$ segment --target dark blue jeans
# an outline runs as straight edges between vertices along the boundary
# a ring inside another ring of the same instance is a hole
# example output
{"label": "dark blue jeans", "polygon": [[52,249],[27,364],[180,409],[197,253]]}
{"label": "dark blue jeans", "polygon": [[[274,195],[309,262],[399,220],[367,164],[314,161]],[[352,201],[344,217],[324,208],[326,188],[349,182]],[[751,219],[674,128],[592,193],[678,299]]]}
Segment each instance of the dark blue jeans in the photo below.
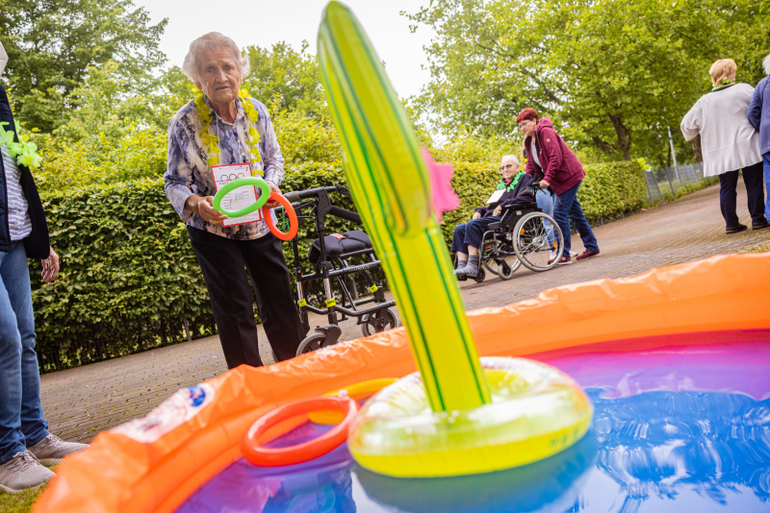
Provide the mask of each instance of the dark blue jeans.
{"label": "dark blue jeans", "polygon": [[480,246],[482,237],[489,224],[500,221],[501,217],[497,216],[491,216],[489,217],[484,217],[472,220],[467,223],[457,225],[455,229],[451,249],[454,252],[460,252],[468,254],[468,245],[472,246],[476,248]]}
{"label": "dark blue jeans", "polygon": [[564,238],[564,254],[568,255],[571,248],[571,238],[570,219],[572,220],[583,242],[585,249],[591,251],[598,251],[599,249],[597,240],[594,235],[591,228],[584,215],[581,207],[577,198],[577,193],[581,183],[578,184],[557,197],[557,202],[555,206],[554,218],[562,231]]}
{"label": "dark blue jeans", "polygon": [[[765,223],[765,200],[764,199],[762,161],[753,165],[743,168],[743,178],[747,193],[748,209],[752,219],[752,225],[757,226]],[[727,229],[738,227],[740,223],[737,214],[737,196],[736,189],[738,181],[739,170],[727,172],[719,175],[720,181],[720,207]]]}
{"label": "dark blue jeans", "polygon": [[22,452],[48,435],[48,425],[44,418],[40,400],[40,382],[37,357],[34,349],[35,343],[34,323],[29,272],[24,244],[16,241],[10,252],[0,252],[0,464],[8,461],[18,452]]}

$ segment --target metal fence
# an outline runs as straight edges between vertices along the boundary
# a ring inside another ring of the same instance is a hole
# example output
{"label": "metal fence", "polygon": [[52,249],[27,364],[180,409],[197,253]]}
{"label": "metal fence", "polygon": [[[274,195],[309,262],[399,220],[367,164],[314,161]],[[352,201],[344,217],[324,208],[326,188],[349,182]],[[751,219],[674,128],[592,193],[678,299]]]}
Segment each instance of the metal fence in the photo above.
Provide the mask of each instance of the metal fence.
{"label": "metal fence", "polygon": [[675,194],[676,191],[687,185],[696,183],[704,180],[702,164],[690,164],[664,168],[652,171],[644,171],[648,194],[651,201],[656,202],[664,199],[664,194]]}

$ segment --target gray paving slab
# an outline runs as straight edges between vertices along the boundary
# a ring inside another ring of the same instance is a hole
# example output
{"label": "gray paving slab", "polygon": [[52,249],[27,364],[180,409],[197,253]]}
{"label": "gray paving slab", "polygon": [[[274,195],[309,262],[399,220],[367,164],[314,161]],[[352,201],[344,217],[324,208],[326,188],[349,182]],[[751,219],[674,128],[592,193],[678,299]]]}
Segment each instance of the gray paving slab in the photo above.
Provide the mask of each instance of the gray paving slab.
{"label": "gray paving slab", "polygon": [[[538,274],[521,267],[508,282],[489,275],[484,283],[462,282],[461,288],[467,309],[504,305],[534,297],[544,290],[558,286],[602,278],[615,278],[631,276],[653,268],[706,258],[714,255],[735,253],[770,239],[770,228],[728,236],[724,232],[724,222],[719,211],[719,186],[713,186],[678,200],[593,229],[601,247],[601,256]],[[88,442],[99,432],[144,415],[177,390],[219,375],[227,369],[217,337],[210,337],[85,366],[43,375],[41,379],[42,404],[52,432],[68,440]],[[352,319],[341,324],[343,331],[342,341],[360,337],[360,330]],[[738,190],[739,216],[744,223],[750,224],[743,186],[741,182]],[[259,326],[260,351],[266,363],[273,362],[264,332]],[[573,250],[583,251],[579,237],[573,235]],[[325,318],[316,315],[311,321],[311,326],[325,324]]]}

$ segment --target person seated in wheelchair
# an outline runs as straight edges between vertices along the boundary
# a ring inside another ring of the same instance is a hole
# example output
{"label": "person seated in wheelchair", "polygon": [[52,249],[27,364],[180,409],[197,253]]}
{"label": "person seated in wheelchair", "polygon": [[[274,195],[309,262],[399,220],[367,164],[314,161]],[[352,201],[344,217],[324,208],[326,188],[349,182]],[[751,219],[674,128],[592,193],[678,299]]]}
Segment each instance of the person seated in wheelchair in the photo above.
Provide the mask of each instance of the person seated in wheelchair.
{"label": "person seated in wheelchair", "polygon": [[504,206],[521,206],[535,203],[534,179],[520,168],[518,159],[512,155],[502,156],[501,169],[502,177],[495,190],[485,206],[476,209],[472,219],[468,222],[456,226],[454,233],[451,250],[457,254],[458,264],[454,274],[459,277],[467,276],[472,277],[478,273],[479,263],[479,247],[484,233],[490,224],[501,220]]}

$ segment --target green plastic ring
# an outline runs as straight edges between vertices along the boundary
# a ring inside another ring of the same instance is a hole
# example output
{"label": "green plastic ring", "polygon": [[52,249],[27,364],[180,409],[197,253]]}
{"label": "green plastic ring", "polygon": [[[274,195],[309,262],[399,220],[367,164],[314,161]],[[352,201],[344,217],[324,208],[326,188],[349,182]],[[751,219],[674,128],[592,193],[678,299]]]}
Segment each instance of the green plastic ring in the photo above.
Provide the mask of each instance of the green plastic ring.
{"label": "green plastic ring", "polygon": [[[268,200],[270,194],[270,190],[266,181],[259,177],[246,177],[244,178],[239,178],[228,183],[219,190],[216,194],[213,201],[213,209],[219,211],[231,218],[241,217],[251,213],[261,208]],[[240,187],[250,185],[260,187],[262,193],[255,203],[241,209],[233,211],[227,211],[221,207],[221,201],[228,192]]]}

